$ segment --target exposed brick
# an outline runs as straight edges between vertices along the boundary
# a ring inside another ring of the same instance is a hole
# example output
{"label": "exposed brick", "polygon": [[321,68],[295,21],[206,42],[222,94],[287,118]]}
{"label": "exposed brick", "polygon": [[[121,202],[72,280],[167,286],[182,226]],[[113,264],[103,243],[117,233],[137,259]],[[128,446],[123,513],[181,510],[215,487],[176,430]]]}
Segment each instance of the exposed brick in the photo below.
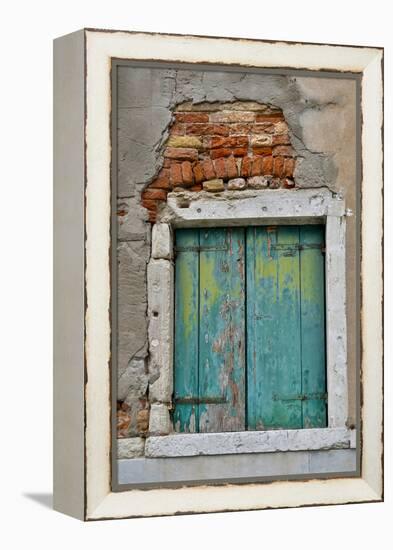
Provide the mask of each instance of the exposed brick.
{"label": "exposed brick", "polygon": [[193,172],[196,183],[200,183],[205,180],[205,176],[201,165],[200,163],[196,163],[193,167]]}
{"label": "exposed brick", "polygon": [[189,188],[189,190],[194,192],[198,192],[202,190],[202,184],[196,184]]}
{"label": "exposed brick", "polygon": [[243,123],[234,123],[229,126],[230,135],[238,134],[242,135],[246,134],[246,135],[250,133],[251,130],[254,125],[253,124]]}
{"label": "exposed brick", "polygon": [[278,135],[281,134],[287,134],[288,132],[288,126],[286,122],[284,121],[279,121],[274,124],[274,133]]}
{"label": "exposed brick", "polygon": [[242,161],[241,167],[240,174],[242,177],[247,177],[251,175],[252,158],[250,157],[244,157]]}
{"label": "exposed brick", "polygon": [[271,156],[267,156],[262,158],[262,174],[267,175],[272,175],[273,173],[273,157]]}
{"label": "exposed brick", "polygon": [[251,145],[254,147],[260,147],[269,146],[271,145],[274,138],[274,136],[267,134],[259,134],[261,135],[253,136],[251,138]]}
{"label": "exposed brick", "polygon": [[207,160],[202,161],[201,165],[206,180],[216,179],[216,175],[213,163],[210,159],[205,159]]}
{"label": "exposed brick", "polygon": [[292,157],[294,153],[294,152],[292,148],[293,147],[280,145],[273,148],[273,156],[281,156]]}
{"label": "exposed brick", "polygon": [[254,147],[252,148],[253,152],[255,155],[268,156],[272,155],[272,148],[270,147],[263,146],[261,147]]}
{"label": "exposed brick", "polygon": [[167,147],[187,148],[198,149],[198,150],[203,149],[202,141],[196,136],[170,136],[167,142]]}
{"label": "exposed brick", "polygon": [[137,428],[140,433],[145,433],[148,431],[149,423],[149,410],[147,409],[141,409],[137,414]]}
{"label": "exposed brick", "polygon": [[213,149],[210,151],[210,155],[212,159],[220,158],[223,157],[227,157],[233,154],[235,156],[245,156],[247,153],[247,147],[240,147],[236,148],[227,148]]}
{"label": "exposed brick", "polygon": [[227,172],[226,159],[224,158],[220,158],[214,161],[214,163],[215,172],[216,172],[218,178],[227,178]]}
{"label": "exposed brick", "polygon": [[186,161],[181,164],[182,172],[183,184],[192,185],[193,183],[193,172],[191,163],[188,161]]}
{"label": "exposed brick", "polygon": [[279,156],[274,158],[273,167],[273,175],[277,177],[282,177],[284,164],[284,158]]}
{"label": "exposed brick", "polygon": [[171,127],[170,130],[171,135],[184,135],[185,133],[186,128],[185,124],[183,124],[175,122]]}
{"label": "exposed brick", "polygon": [[272,123],[262,123],[258,124],[253,124],[250,128],[251,133],[256,134],[270,134],[275,133],[275,125]]}
{"label": "exposed brick", "polygon": [[155,222],[156,220],[157,209],[159,202],[154,200],[150,200],[144,199],[142,196],[142,206],[146,208],[148,210],[149,220],[151,222]]}
{"label": "exposed brick", "polygon": [[255,112],[247,111],[227,111],[223,110],[225,111],[220,111],[210,114],[210,122],[228,123],[239,122],[253,122],[255,119]]}
{"label": "exposed brick", "polygon": [[182,172],[181,165],[176,163],[173,163],[170,168],[170,178],[172,186],[175,186],[179,184],[182,184],[183,181],[182,176]]}
{"label": "exposed brick", "polygon": [[147,188],[143,193],[143,199],[146,200],[163,200],[165,201],[167,196],[167,192],[165,190],[161,189],[155,189]]}
{"label": "exposed brick", "polygon": [[281,187],[281,181],[283,181],[279,178],[273,178],[270,180],[269,187],[271,189],[277,189]]}
{"label": "exposed brick", "polygon": [[198,123],[196,124],[192,124],[188,125],[186,131],[188,135],[196,135],[201,136],[206,135],[210,135],[229,136],[229,130],[228,126],[224,125],[208,124]]}
{"label": "exposed brick", "polygon": [[165,158],[163,164],[163,168],[167,168],[168,169],[170,168],[172,163],[171,159]]}
{"label": "exposed brick", "polygon": [[295,166],[295,159],[291,158],[285,158],[284,165],[283,176],[286,177],[290,178],[293,177],[294,170]]}
{"label": "exposed brick", "polygon": [[171,188],[170,181],[169,169],[162,169],[159,173],[157,178],[149,185],[149,190],[150,188],[157,189],[163,189],[168,190]]}
{"label": "exposed brick", "polygon": [[175,113],[176,120],[177,122],[186,123],[200,123],[209,122],[209,115],[206,113],[195,113],[186,112],[182,113],[176,112],[178,113]]}
{"label": "exposed brick", "polygon": [[226,159],[227,177],[230,178],[237,178],[238,174],[238,170],[236,161],[234,157],[229,157]]}
{"label": "exposed brick", "polygon": [[248,144],[248,136],[237,136],[235,137],[214,137],[211,139],[210,146],[212,148],[227,148],[246,147]]}
{"label": "exposed brick", "polygon": [[278,122],[284,119],[284,115],[280,113],[276,112],[278,113],[264,114],[264,113],[256,115],[256,121],[257,123],[262,122],[274,122],[272,123]]}
{"label": "exposed brick", "polygon": [[287,189],[290,189],[295,187],[295,181],[289,178],[285,178],[283,181],[283,187]]}
{"label": "exposed brick", "polygon": [[262,174],[262,157],[254,157],[253,159],[251,172],[251,176],[257,176]]}
{"label": "exposed brick", "polygon": [[198,159],[198,150],[191,148],[171,147],[167,147],[164,152],[164,157],[172,159],[181,160],[189,160],[193,161]]}
{"label": "exposed brick", "polygon": [[290,139],[288,134],[281,134],[279,135],[273,135],[272,138],[272,145],[290,145]]}

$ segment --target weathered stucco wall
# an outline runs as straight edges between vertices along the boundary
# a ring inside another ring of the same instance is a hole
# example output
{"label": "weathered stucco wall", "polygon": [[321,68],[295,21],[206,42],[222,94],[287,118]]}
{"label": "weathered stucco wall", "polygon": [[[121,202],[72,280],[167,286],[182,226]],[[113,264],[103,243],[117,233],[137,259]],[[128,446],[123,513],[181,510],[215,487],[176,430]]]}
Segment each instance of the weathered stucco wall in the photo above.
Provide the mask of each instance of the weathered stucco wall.
{"label": "weathered stucco wall", "polygon": [[[287,76],[232,72],[181,70],[121,66],[118,70],[118,256],[118,395],[123,437],[144,435],[148,429],[148,404],[145,390],[158,374],[148,372],[146,269],[150,256],[151,225],[148,220],[148,212],[141,204],[141,194],[158,174],[163,162],[162,152],[169,133],[175,107],[184,102],[230,102],[239,100],[260,102],[281,109],[289,128],[291,143],[296,155],[295,183],[297,187],[325,187],[343,194],[347,205],[355,214],[347,219],[347,284],[350,409],[349,425],[355,421],[355,341],[356,265],[355,261],[356,179],[356,81],[350,79]],[[139,446],[138,453],[143,452],[143,447]]]}

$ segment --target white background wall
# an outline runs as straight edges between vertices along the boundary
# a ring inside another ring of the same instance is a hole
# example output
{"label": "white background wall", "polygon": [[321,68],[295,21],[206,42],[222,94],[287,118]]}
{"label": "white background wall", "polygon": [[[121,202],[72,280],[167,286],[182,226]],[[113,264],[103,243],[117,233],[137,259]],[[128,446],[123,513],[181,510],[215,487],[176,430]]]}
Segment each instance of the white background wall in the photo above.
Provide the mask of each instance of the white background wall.
{"label": "white background wall", "polygon": [[[0,545],[4,548],[62,549],[77,548],[113,549],[122,548],[211,548],[310,548],[386,548],[391,546],[392,501],[392,344],[392,203],[391,178],[392,138],[392,32],[389,2],[381,0],[372,2],[332,0],[328,2],[282,0],[274,3],[261,0],[244,2],[181,1],[139,2],[115,0],[106,3],[95,0],[15,1],[2,4],[0,103],[1,176],[0,181],[1,234],[0,305],[2,329],[1,348],[1,440]],[[386,502],[382,504],[330,507],[103,522],[84,524],[51,511],[51,398],[52,384],[51,327],[51,213],[52,39],[83,27],[89,27],[337,43],[385,46],[386,75],[386,147],[385,151],[386,175],[386,316],[385,320],[386,348]]]}

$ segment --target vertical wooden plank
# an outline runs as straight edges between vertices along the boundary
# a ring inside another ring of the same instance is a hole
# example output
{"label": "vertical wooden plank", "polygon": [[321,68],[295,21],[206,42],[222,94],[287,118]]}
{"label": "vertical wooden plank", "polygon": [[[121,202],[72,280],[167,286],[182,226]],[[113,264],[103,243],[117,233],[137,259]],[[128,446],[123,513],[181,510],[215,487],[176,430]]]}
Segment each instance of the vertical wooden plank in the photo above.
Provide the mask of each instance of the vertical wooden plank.
{"label": "vertical wooden plank", "polygon": [[[201,432],[236,431],[245,429],[245,309],[244,230],[237,228],[220,229],[220,228],[200,230],[200,324],[199,395],[201,402],[199,409],[199,428]],[[226,401],[214,403],[214,399]]]}
{"label": "vertical wooden plank", "polygon": [[324,256],[319,248],[307,248],[307,245],[322,245],[324,241],[324,226],[300,226],[300,243],[306,246],[300,251],[301,289],[301,333],[302,355],[302,393],[308,398],[302,402],[303,414],[303,428],[309,428],[326,427],[326,401],[320,397],[326,392],[325,341],[325,308],[324,285]]}
{"label": "vertical wooden plank", "polygon": [[297,398],[301,390],[300,304],[299,279],[299,253],[295,245],[299,244],[299,227],[257,227],[247,229],[247,288],[248,384],[248,429],[261,429],[300,428],[302,424],[301,411],[301,401]]}
{"label": "vertical wooden plank", "polygon": [[185,400],[198,396],[198,371],[199,325],[199,229],[182,229],[175,232],[177,250],[175,268],[175,346],[174,369],[175,386],[174,396],[175,400],[174,421],[175,430],[181,432],[198,432],[198,405],[184,402],[177,403],[178,399]]}

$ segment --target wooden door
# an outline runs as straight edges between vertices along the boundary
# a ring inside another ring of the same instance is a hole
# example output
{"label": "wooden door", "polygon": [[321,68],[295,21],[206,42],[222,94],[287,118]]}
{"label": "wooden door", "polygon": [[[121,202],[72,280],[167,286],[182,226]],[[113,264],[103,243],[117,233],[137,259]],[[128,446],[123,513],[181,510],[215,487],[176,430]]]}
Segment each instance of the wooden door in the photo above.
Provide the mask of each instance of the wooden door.
{"label": "wooden door", "polygon": [[288,428],[319,427],[326,425],[325,360],[323,226],[290,226],[264,227],[246,228],[185,229],[176,231],[175,308],[175,358],[174,427],[179,432],[213,432]]}

